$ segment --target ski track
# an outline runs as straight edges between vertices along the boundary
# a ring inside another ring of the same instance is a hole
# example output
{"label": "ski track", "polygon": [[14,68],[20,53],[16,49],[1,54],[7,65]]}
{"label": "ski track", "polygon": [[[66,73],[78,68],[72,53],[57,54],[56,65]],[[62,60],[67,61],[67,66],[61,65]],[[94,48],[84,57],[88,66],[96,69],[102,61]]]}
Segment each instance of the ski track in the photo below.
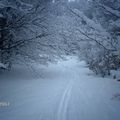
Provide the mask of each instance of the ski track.
{"label": "ski track", "polygon": [[66,88],[61,98],[60,104],[59,104],[57,116],[57,120],[67,120],[67,108],[70,97],[72,88],[72,83],[70,80],[70,82]]}

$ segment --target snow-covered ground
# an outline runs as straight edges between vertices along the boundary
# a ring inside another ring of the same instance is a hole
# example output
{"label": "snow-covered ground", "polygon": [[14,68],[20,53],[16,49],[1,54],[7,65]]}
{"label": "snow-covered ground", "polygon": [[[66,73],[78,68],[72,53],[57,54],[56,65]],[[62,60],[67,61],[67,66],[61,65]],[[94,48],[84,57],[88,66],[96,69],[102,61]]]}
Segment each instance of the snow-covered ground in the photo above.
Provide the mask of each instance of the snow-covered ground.
{"label": "snow-covered ground", "polygon": [[43,69],[42,74],[43,78],[20,80],[16,80],[11,78],[9,79],[4,79],[0,78],[0,102],[9,102],[9,105],[5,107],[0,107],[0,120],[120,120],[120,103],[119,99],[117,95],[120,91],[120,83],[116,81],[109,78],[101,78],[96,76],[88,69],[83,61],[79,62],[74,58],[72,57],[65,61],[61,61],[56,64],[51,64]]}

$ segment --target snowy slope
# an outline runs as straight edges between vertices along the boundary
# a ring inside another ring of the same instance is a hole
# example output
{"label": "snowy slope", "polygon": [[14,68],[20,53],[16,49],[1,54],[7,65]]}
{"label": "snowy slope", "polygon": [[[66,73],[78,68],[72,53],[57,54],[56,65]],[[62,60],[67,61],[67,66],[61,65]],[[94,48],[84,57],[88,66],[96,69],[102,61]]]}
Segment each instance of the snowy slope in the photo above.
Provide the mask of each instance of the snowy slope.
{"label": "snowy slope", "polygon": [[107,78],[103,78],[97,77],[90,71],[88,69],[83,61],[79,62],[74,58],[70,58],[66,61],[60,61],[57,65],[53,64],[49,65],[46,69],[45,67],[43,73],[44,78],[31,80],[15,80],[11,79],[7,80],[0,79],[0,101],[10,102],[10,105],[8,107],[0,108],[0,120],[120,120],[120,101],[113,97],[114,94],[119,93],[120,89],[120,83],[111,79]]}

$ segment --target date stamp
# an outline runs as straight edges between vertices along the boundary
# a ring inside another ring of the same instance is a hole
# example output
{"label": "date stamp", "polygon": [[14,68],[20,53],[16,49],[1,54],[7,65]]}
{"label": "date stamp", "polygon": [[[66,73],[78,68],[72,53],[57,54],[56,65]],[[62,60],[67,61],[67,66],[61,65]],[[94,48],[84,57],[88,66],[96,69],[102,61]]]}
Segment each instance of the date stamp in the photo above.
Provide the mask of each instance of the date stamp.
{"label": "date stamp", "polygon": [[0,101],[0,108],[5,107],[9,107],[10,106],[10,102],[2,101]]}

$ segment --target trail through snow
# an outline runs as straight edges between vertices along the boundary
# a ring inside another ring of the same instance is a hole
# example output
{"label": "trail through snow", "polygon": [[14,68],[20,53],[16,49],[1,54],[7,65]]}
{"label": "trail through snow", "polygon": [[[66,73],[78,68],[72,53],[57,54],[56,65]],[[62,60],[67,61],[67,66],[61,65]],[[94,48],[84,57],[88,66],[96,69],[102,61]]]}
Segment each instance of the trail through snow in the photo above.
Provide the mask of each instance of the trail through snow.
{"label": "trail through snow", "polygon": [[92,72],[88,69],[83,61],[79,62],[75,57],[69,57],[68,61],[61,61],[56,64],[50,64],[48,67],[44,68],[43,74],[44,78],[36,79],[24,80],[4,79],[0,78],[0,102],[3,101],[9,102],[11,104],[7,107],[0,107],[0,120],[120,120],[120,101],[113,98],[113,95],[120,92],[120,83],[116,81],[109,78],[103,78],[95,76]]}

